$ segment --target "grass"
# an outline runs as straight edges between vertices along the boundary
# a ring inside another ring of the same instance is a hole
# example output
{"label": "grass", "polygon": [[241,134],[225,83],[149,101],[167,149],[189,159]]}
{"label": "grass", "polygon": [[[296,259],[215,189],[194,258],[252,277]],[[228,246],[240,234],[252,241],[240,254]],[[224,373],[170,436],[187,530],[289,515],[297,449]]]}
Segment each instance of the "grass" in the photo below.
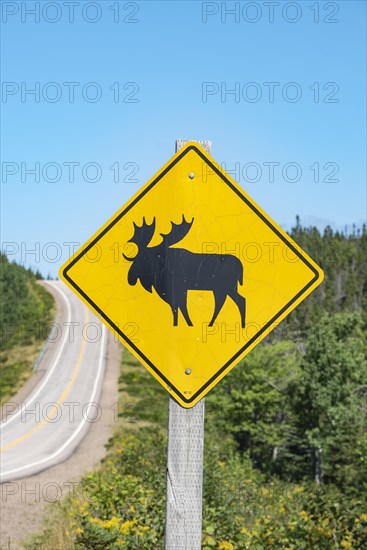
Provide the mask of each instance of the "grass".
{"label": "grass", "polygon": [[168,419],[168,399],[167,393],[164,389],[148,371],[126,350],[124,350],[122,360],[123,366],[119,380],[120,400],[119,402],[121,418],[126,421],[130,421],[130,424],[137,424],[141,426],[152,424],[159,426],[162,430],[166,430]]}

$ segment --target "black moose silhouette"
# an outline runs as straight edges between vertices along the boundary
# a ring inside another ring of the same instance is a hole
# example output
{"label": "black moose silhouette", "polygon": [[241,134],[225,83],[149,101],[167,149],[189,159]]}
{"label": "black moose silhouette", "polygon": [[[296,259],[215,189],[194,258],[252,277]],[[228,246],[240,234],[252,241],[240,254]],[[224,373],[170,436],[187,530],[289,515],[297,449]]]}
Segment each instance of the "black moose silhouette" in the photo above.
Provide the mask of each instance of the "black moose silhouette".
{"label": "black moose silhouette", "polygon": [[238,293],[237,286],[243,284],[243,267],[241,261],[233,255],[229,254],[194,253],[182,248],[169,248],[184,238],[191,229],[194,219],[188,223],[183,215],[181,224],[172,223],[171,231],[167,234],[161,233],[162,242],[156,246],[148,247],[155,231],[155,217],[151,224],[147,224],[144,217],[142,227],[133,222],[134,230],[134,235],[128,242],[135,243],[138,247],[138,252],[134,258],[130,258],[123,254],[124,258],[132,263],[128,273],[128,283],[132,286],[136,284],[139,279],[144,289],[151,293],[153,287],[160,298],[170,305],[173,313],[173,325],[178,326],[178,314],[179,308],[188,325],[192,326],[187,307],[187,291],[192,290],[209,290],[214,293],[215,303],[215,311],[208,326],[212,326],[228,296],[234,301],[240,312],[242,327],[245,327],[246,299]]}

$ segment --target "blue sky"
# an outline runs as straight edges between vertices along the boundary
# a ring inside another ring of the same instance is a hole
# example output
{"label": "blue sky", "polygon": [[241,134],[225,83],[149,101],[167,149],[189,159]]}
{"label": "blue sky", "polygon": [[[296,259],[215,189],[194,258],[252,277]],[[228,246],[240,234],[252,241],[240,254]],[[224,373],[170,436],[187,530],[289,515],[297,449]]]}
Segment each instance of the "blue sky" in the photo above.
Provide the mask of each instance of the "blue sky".
{"label": "blue sky", "polygon": [[[173,155],[175,138],[213,140],[213,156],[229,170],[236,167],[239,184],[282,226],[289,229],[298,213],[304,222],[339,227],[364,221],[366,205],[365,188],[365,89],[366,3],[361,1],[321,2],[275,2],[272,23],[267,2],[136,1],[132,2],[106,0],[98,2],[74,1],[74,22],[70,22],[70,2],[2,2],[2,227],[2,244],[12,258],[54,275],[69,253],[68,242],[82,243]],[[74,89],[74,102],[70,102],[70,90]],[[36,166],[36,176],[26,170]],[[39,96],[25,93],[33,88]],[[275,178],[268,178],[273,166]]]}

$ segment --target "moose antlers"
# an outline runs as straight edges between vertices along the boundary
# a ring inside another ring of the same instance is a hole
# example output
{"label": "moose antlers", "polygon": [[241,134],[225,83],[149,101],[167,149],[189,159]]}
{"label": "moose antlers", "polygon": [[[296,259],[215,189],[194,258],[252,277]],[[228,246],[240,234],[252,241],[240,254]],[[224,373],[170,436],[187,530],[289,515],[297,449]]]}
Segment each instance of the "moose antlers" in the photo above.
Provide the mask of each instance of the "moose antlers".
{"label": "moose antlers", "polygon": [[[141,226],[139,226],[133,221],[134,231],[134,236],[127,242],[132,242],[138,246],[140,250],[148,246],[149,243],[153,237],[155,230],[156,221],[155,217],[150,225],[146,223],[145,217],[143,217],[143,222]],[[181,223],[177,224],[171,222],[171,230],[166,234],[160,233],[163,239],[161,244],[167,247],[177,243],[185,237],[193,224],[194,218],[189,223],[185,218],[183,214]]]}
{"label": "moose antlers", "polygon": [[160,233],[163,238],[162,243],[167,247],[177,243],[185,237],[189,231],[193,223],[194,218],[189,222],[186,221],[184,215],[182,217],[182,223],[178,224],[171,222],[171,228],[170,232],[166,234]]}
{"label": "moose antlers", "polygon": [[149,243],[153,236],[155,231],[155,225],[156,221],[154,217],[152,224],[147,224],[144,216],[143,218],[143,222],[142,226],[138,226],[135,222],[133,222],[134,230],[134,234],[132,238],[128,242],[134,243],[139,247],[146,247]]}

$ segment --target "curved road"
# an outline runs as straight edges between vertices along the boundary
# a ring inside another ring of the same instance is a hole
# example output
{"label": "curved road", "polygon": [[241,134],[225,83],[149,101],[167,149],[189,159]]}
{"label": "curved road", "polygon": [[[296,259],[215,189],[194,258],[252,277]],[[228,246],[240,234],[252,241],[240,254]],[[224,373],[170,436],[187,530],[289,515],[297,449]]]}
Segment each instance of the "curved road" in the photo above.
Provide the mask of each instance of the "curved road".
{"label": "curved road", "polygon": [[13,412],[10,403],[5,408],[6,413],[1,422],[0,471],[0,481],[5,482],[31,475],[63,461],[72,454],[85,435],[92,422],[97,422],[100,413],[98,402],[105,364],[105,353],[107,336],[105,327],[63,283],[58,281],[45,282],[56,299],[59,313],[56,321],[57,328],[38,369],[42,371],[37,385],[26,399],[21,403],[13,405]]}

